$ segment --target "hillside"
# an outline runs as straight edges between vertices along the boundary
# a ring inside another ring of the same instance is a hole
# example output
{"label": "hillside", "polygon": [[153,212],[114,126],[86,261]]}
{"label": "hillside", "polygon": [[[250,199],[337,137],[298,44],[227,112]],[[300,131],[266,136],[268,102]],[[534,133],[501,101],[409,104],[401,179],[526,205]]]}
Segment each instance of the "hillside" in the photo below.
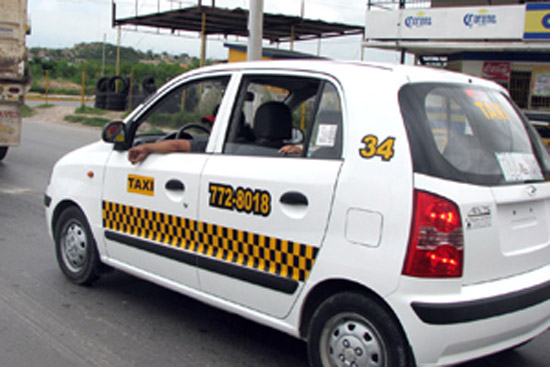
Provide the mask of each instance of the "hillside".
{"label": "hillside", "polygon": [[[94,94],[97,81],[104,76],[112,77],[117,73],[116,61],[117,47],[112,44],[94,43],[80,43],[71,48],[55,49],[36,47],[29,49],[29,64],[32,82],[31,92],[46,93],[46,70],[48,74],[48,87],[49,93],[66,94],[80,94],[83,73],[84,75],[86,94]],[[187,54],[172,55],[165,52],[160,54],[149,51],[145,52],[128,47],[120,47],[120,75],[125,78],[132,78],[139,83],[146,77],[153,77],[157,84],[161,84],[177,75],[199,66],[199,59],[191,57]],[[207,60],[207,64],[216,62],[212,60]]]}
{"label": "hillside", "polygon": [[[112,64],[116,63],[117,46],[112,44],[106,43],[95,42],[93,43],[80,43],[75,45],[71,48],[55,49],[35,47],[29,49],[29,59],[53,60],[58,61],[63,60],[70,64],[79,62],[92,61],[102,62],[103,58],[103,49],[105,53],[105,63]],[[184,64],[188,65],[192,63],[194,59],[187,54],[173,55],[166,53],[158,54],[151,51],[144,52],[128,47],[121,47],[120,52],[121,62],[135,63],[142,62],[158,63],[163,62]]]}

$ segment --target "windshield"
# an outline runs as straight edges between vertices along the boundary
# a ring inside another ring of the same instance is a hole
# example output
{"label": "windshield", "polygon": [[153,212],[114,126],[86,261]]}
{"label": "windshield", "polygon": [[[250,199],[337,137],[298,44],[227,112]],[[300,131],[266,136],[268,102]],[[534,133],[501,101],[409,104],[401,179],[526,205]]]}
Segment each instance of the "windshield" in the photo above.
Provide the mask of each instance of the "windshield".
{"label": "windshield", "polygon": [[506,96],[496,90],[463,85],[425,83],[408,85],[402,88],[399,95],[402,112],[411,145],[415,172],[465,182],[486,185],[506,184],[544,180],[544,175],[550,166],[550,158],[533,129],[522,118]]}

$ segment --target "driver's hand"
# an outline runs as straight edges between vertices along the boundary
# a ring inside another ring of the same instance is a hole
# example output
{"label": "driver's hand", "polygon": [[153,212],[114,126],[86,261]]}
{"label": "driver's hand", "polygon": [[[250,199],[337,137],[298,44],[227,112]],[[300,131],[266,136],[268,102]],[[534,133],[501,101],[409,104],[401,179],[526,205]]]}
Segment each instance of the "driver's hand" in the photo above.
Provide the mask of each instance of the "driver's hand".
{"label": "driver's hand", "polygon": [[141,146],[136,146],[131,148],[128,152],[128,159],[132,164],[136,164],[146,159],[150,152],[149,151],[146,146],[147,145],[139,145]]}
{"label": "driver's hand", "polygon": [[279,151],[281,153],[285,155],[292,154],[302,155],[302,149],[298,146],[289,144],[282,147]]}

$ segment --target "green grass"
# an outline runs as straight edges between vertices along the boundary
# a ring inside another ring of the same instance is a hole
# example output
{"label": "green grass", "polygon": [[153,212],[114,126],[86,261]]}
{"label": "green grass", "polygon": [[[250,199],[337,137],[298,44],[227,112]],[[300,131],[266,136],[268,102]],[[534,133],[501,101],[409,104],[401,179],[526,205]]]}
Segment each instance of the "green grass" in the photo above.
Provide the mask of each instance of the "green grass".
{"label": "green grass", "polygon": [[25,104],[24,103],[21,107],[21,116],[24,117],[30,117],[37,113],[36,112],[33,108],[32,108]]}
{"label": "green grass", "polygon": [[97,126],[101,127],[103,126],[110,121],[110,119],[99,117],[78,116],[76,115],[68,115],[64,117],[64,120],[69,122],[76,123],[80,123],[84,125],[91,126]]}
{"label": "green grass", "polygon": [[80,106],[75,109],[74,113],[79,114],[86,114],[99,115],[103,115],[107,113],[107,111],[93,107],[84,106]]}
{"label": "green grass", "polygon": [[51,108],[55,106],[54,104],[49,103],[47,104],[42,104],[35,107],[38,108],[43,109],[47,108]]}

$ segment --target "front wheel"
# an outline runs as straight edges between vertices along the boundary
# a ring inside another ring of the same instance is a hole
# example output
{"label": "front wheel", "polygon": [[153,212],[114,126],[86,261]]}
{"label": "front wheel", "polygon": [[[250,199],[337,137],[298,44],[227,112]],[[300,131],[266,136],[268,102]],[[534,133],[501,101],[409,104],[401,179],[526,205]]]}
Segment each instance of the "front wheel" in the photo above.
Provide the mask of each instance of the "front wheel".
{"label": "front wheel", "polygon": [[402,331],[392,316],[377,302],[361,294],[352,292],[345,292],[334,295],[321,304],[312,317],[308,337],[308,350],[310,365],[314,367],[408,367],[413,365],[408,345]]}
{"label": "front wheel", "polygon": [[82,212],[77,207],[71,207],[66,209],[62,212],[56,225],[55,234],[55,243],[56,255],[59,266],[65,276],[74,283],[82,285],[89,285],[99,278],[101,264],[95,242],[86,219]]}
{"label": "front wheel", "polygon": [[1,162],[6,155],[8,150],[8,147],[0,147],[0,160]]}

